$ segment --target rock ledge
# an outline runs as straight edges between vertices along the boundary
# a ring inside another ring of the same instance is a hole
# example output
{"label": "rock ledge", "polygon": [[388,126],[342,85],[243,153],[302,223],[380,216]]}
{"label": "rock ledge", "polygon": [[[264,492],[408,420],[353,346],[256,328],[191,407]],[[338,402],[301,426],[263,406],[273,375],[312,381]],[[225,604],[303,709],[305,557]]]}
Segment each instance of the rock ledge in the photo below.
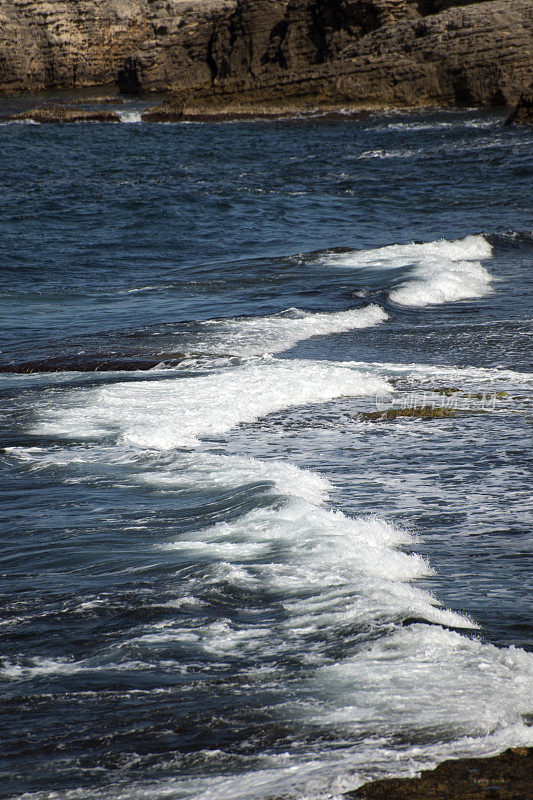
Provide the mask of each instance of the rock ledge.
{"label": "rock ledge", "polygon": [[419,778],[377,780],[343,796],[348,800],[527,800],[533,797],[533,748],[521,747],[507,750],[496,757],[459,759],[444,761],[433,770],[422,772]]}
{"label": "rock ledge", "polygon": [[58,123],[63,124],[67,123],[88,122],[106,122],[117,123],[121,121],[117,113],[110,110],[89,110],[80,108],[57,105],[55,106],[46,106],[32,109],[19,113],[3,117],[7,121],[32,121],[40,124],[51,123]]}

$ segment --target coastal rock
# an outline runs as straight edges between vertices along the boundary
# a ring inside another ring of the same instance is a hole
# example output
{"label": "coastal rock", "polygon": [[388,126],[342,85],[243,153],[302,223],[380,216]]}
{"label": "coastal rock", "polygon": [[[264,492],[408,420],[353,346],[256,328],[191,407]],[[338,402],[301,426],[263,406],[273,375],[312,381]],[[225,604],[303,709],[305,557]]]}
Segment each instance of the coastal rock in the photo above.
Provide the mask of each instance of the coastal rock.
{"label": "coastal rock", "polygon": [[94,105],[99,106],[103,104],[124,105],[124,99],[118,96],[109,95],[109,96],[78,97],[75,101],[69,101],[68,105]]}
{"label": "coastal rock", "polygon": [[347,800],[524,800],[533,796],[533,748],[521,747],[507,750],[499,756],[488,758],[471,758],[445,761],[430,771],[423,771],[419,778],[391,779],[376,780],[344,795]]}
{"label": "coastal rock", "polygon": [[[467,3],[408,0],[240,0],[204,9],[193,32],[189,5],[185,5],[178,27],[165,26],[166,35],[140,47],[128,65],[135,73],[134,83],[143,89],[181,93],[185,114],[195,115],[281,112],[319,108],[372,108],[462,104],[490,106],[514,104],[533,69],[533,5],[527,0],[493,0]],[[153,12],[162,13],[156,1]]]}
{"label": "coastal rock", "polygon": [[365,412],[360,414],[361,421],[373,421],[388,420],[400,418],[438,419],[454,416],[454,411],[440,407],[424,406],[414,407],[393,409],[389,409],[385,411]]}
{"label": "coastal rock", "polygon": [[179,99],[171,98],[159,105],[148,108],[141,116],[142,122],[180,122],[183,118],[183,102]]}
{"label": "coastal rock", "polygon": [[533,82],[521,95],[515,107],[504,123],[507,125],[516,124],[528,124],[533,125]]}
{"label": "coastal rock", "polygon": [[151,29],[147,15],[147,1],[143,0],[3,0],[0,4],[0,92],[38,91],[43,89],[70,88],[115,84],[119,70],[131,52],[150,37]]}
{"label": "coastal rock", "polygon": [[354,108],[412,107],[461,104],[489,106],[515,104],[533,74],[533,4],[528,0],[283,0],[53,0],[5,0],[0,5],[0,92],[102,85],[117,81],[123,92],[170,92],[183,105],[185,115],[272,113],[295,110]]}
{"label": "coastal rock", "polygon": [[119,116],[114,111],[108,110],[90,110],[79,108],[63,106],[49,106],[31,109],[24,112],[4,117],[7,121],[32,121],[38,123],[58,123],[95,122],[109,122],[116,123],[121,121]]}

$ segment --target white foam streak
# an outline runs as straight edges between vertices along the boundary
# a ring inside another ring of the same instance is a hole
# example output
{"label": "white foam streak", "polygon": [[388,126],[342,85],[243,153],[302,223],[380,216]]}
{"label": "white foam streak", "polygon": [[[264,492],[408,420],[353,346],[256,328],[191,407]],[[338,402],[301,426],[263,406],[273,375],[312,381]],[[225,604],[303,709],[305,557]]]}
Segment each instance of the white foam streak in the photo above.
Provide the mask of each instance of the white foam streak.
{"label": "white foam streak", "polygon": [[141,112],[122,109],[116,109],[116,112],[120,119],[122,123],[132,124],[133,123],[141,123]]}
{"label": "white foam streak", "polygon": [[401,158],[410,158],[416,155],[421,151],[409,148],[404,150],[392,150],[388,151],[383,149],[377,149],[364,151],[356,156],[352,156],[351,159],[361,160],[365,160],[377,158],[378,159]]}
{"label": "white foam streak", "polygon": [[492,384],[496,384],[498,389],[506,388],[512,389],[519,385],[531,385],[533,381],[531,374],[506,369],[474,367],[461,367],[413,363],[402,364],[390,362],[367,362],[354,361],[346,363],[358,369],[372,370],[375,374],[390,378],[399,378],[423,383],[443,380],[459,383],[462,389],[466,386],[490,388]]}
{"label": "white foam streak", "polygon": [[344,267],[390,269],[412,267],[406,278],[389,292],[390,301],[407,306],[420,307],[486,296],[490,292],[491,276],[478,260],[489,258],[492,254],[492,247],[483,236],[477,235],[454,241],[444,240],[421,244],[393,245],[377,249],[332,256],[328,257],[328,263]]}
{"label": "white foam streak", "polygon": [[179,447],[195,447],[201,437],[220,436],[239,424],[252,422],[270,413],[295,406],[325,402],[344,395],[352,396],[391,392],[391,387],[383,379],[352,369],[319,362],[273,359],[224,370],[201,377],[170,380],[118,383],[109,388],[72,393],[73,405],[50,410],[38,427],[39,432],[86,438],[95,438],[112,435],[138,447],[164,450]]}
{"label": "white foam streak", "polygon": [[[521,714],[530,711],[533,692],[533,656],[519,649],[511,648],[502,650],[482,642],[439,627],[413,625],[381,640],[356,656],[318,670],[315,680],[320,685],[328,685],[329,693],[335,696],[335,704],[327,712],[323,709],[320,718],[321,724],[346,724],[354,730],[371,722],[377,733],[411,728],[432,729],[436,726],[453,731],[456,737],[466,735],[483,737],[520,723]],[[391,660],[396,666],[391,671]],[[533,743],[533,730],[530,739]]]}
{"label": "white foam streak", "polygon": [[[413,542],[413,537],[407,532],[377,517],[350,518],[339,512],[317,507],[294,497],[281,508],[257,509],[230,523],[222,523],[161,546],[165,549],[216,562],[232,562],[224,567],[224,580],[239,587],[266,587],[285,597],[284,606],[288,614],[280,647],[287,648],[292,640],[310,632],[329,629],[336,625],[368,625],[380,618],[420,617],[436,623],[465,628],[476,627],[465,617],[440,608],[434,599],[425,591],[409,586],[409,582],[433,573],[426,561],[416,553],[405,553],[398,548]],[[258,630],[254,627],[249,634],[255,639]]]}
{"label": "white foam streak", "polygon": [[[287,497],[297,497],[317,506],[328,500],[331,484],[321,475],[298,467],[286,461],[256,459],[237,456],[225,456],[199,451],[188,453],[180,452],[166,471],[157,460],[152,470],[147,462],[143,462],[140,471],[130,476],[128,480],[148,485],[162,492],[188,493],[204,486],[220,488],[241,487],[246,484],[266,483],[271,485],[275,492]],[[119,447],[115,445],[85,448],[6,447],[5,452],[36,471],[61,467],[94,467],[100,465],[126,465],[135,466],[139,459],[138,448]],[[78,479],[69,477],[65,480],[69,482]]]}
{"label": "white foam streak", "polygon": [[147,663],[136,661],[121,661],[117,663],[102,663],[98,664],[93,660],[70,661],[66,659],[56,659],[37,657],[32,657],[22,664],[5,659],[0,662],[0,678],[12,680],[24,680],[43,676],[52,677],[94,672],[101,672],[109,670],[128,672],[148,667]]}
{"label": "white foam streak", "polygon": [[277,492],[288,497],[298,497],[313,505],[319,505],[327,500],[331,486],[327,480],[316,473],[302,469],[290,463],[272,460],[266,461],[236,456],[219,456],[209,453],[193,453],[185,462],[180,462],[179,469],[143,473],[140,480],[164,491],[189,491],[199,486],[228,487],[237,487],[247,483],[269,482]]}
{"label": "white foam streak", "polygon": [[293,308],[272,316],[245,318],[226,321],[208,321],[203,323],[208,333],[207,344],[224,352],[246,357],[284,352],[300,341],[316,336],[326,335],[375,326],[386,320],[388,316],[384,310],[374,304],[363,308],[331,313],[312,313]]}
{"label": "white foam streak", "polygon": [[413,270],[411,279],[389,293],[390,300],[401,305],[419,307],[481,297],[487,295],[490,291],[491,277],[487,270],[478,262],[474,261],[444,262],[436,258],[433,263],[422,264]]}
{"label": "white foam streak", "polygon": [[0,123],[0,126],[9,125],[39,125],[39,123],[32,119],[25,119],[21,120],[12,120]]}

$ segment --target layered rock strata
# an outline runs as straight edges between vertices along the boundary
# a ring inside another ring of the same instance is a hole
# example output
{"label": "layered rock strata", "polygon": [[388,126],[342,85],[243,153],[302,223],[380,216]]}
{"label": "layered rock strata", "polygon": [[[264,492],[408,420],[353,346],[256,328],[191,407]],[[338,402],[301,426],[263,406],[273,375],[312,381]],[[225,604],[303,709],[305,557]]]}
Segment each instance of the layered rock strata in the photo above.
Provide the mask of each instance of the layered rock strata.
{"label": "layered rock strata", "polygon": [[299,108],[349,106],[353,108],[442,104],[513,105],[533,77],[533,3],[529,0],[249,0],[9,0],[0,0],[0,91],[20,91],[111,84],[117,80],[123,91],[173,92],[186,113],[266,111],[273,112]]}
{"label": "layered rock strata", "polygon": [[104,85],[116,82],[118,73],[124,62],[150,35],[150,26],[146,12],[147,3],[142,0],[0,0],[0,91],[11,92]]}

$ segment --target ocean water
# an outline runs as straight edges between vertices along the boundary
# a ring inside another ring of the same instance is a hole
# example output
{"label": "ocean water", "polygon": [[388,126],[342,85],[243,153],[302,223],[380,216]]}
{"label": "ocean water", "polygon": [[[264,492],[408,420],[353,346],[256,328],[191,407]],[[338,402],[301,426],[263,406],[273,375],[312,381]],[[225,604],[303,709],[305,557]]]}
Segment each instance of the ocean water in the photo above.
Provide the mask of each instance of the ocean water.
{"label": "ocean water", "polygon": [[[120,107],[124,125],[0,125],[0,275],[1,536],[0,676],[1,796],[31,800],[280,800],[331,800],[375,777],[412,774],[449,757],[490,754],[533,741],[533,655],[531,589],[531,456],[532,138],[529,130],[502,128],[501,115],[470,110],[232,123],[153,125],[140,123],[136,103]],[[370,413],[425,405],[454,411],[440,419],[371,419]]]}

